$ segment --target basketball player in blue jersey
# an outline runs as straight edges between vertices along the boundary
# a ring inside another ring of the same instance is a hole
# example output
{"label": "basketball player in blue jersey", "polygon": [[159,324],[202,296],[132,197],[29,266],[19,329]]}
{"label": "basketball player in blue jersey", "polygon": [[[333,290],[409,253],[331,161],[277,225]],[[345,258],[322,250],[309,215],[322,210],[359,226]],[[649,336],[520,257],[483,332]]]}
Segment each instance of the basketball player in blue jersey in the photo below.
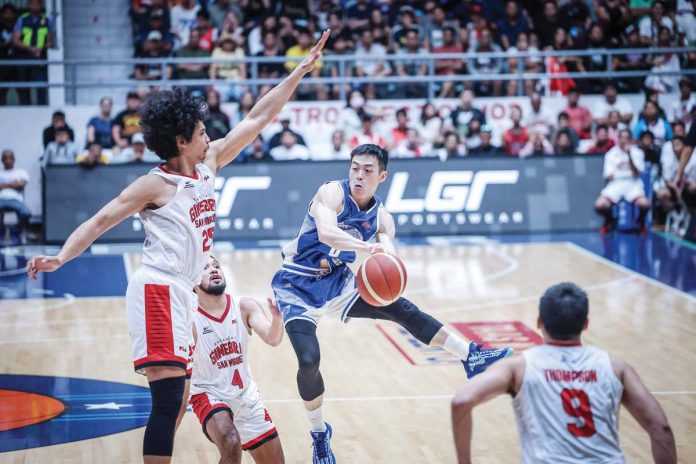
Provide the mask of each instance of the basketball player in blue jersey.
{"label": "basketball player in blue jersey", "polygon": [[143,445],[143,459],[146,464],[168,464],[171,460],[176,427],[185,413],[190,381],[186,377],[193,312],[197,306],[197,300],[192,288],[199,283],[212,246],[215,218],[215,201],[214,182],[217,171],[234,160],[276,116],[295,91],[304,75],[313,70],[330,32],[326,30],[318,43],[286,78],[256,103],[247,116],[224,137],[211,143],[204,127],[205,105],[182,91],[164,91],[152,93],[140,111],[146,144],[163,160],[161,165],[135,180],[116,197],[72,233],[56,256],[36,256],[27,263],[28,276],[35,279],[40,272],[53,272],[82,253],[103,234],[124,220],[138,213],[146,233],[141,267],[130,277],[126,294],[126,308],[135,371],[147,375],[153,405],[145,431]]}
{"label": "basketball player in blue jersey", "polygon": [[[462,360],[468,377],[478,374],[498,360],[512,355],[512,349],[486,350],[474,342],[468,344],[404,297],[385,307],[371,306],[360,297],[356,288],[354,275],[346,264],[354,262],[358,251],[370,253],[384,252],[396,254],[394,246],[395,226],[392,217],[375,194],[378,186],[387,176],[388,152],[374,143],[357,146],[351,153],[349,179],[324,183],[319,189],[313,199],[297,237],[283,249],[283,266],[273,277],[272,286],[284,320],[286,331],[296,353],[299,364],[297,379],[300,396],[304,401],[310,423],[313,442],[313,464],[331,464],[336,462],[330,447],[332,428],[323,420],[322,409],[324,386],[319,368],[320,352],[316,329],[319,318],[323,315],[334,316],[345,322],[350,318],[368,318],[395,321],[423,343],[430,346],[441,346]],[[378,243],[368,243],[374,237]]]}

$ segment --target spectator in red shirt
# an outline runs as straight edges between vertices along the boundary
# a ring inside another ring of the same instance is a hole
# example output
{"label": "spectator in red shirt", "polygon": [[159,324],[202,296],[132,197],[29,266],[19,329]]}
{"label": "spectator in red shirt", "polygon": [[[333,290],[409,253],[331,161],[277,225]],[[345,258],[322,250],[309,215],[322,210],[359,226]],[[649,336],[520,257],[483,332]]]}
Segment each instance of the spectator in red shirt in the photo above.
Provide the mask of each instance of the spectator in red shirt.
{"label": "spectator in red shirt", "polygon": [[[443,45],[433,49],[433,54],[456,53],[461,53],[464,51],[461,44],[456,41],[456,29],[452,27],[447,27],[443,29]],[[442,59],[435,62],[435,70],[437,75],[447,75],[449,76],[462,73],[463,69],[463,61],[460,59]],[[445,98],[454,96],[454,82],[448,81],[442,83],[442,87],[438,98]]]}
{"label": "spectator in red shirt", "polygon": [[603,154],[610,150],[611,148],[615,146],[615,142],[609,137],[609,129],[607,125],[599,125],[596,129],[596,137],[594,145],[588,149],[587,154]]}
{"label": "spectator in red shirt", "polygon": [[402,108],[396,111],[396,116],[397,126],[391,130],[391,140],[390,149],[394,149],[401,142],[407,138],[408,129],[408,116],[406,108]]}
{"label": "spectator in red shirt", "polygon": [[570,127],[575,130],[581,139],[587,139],[591,138],[592,116],[588,108],[579,105],[578,103],[580,95],[577,89],[571,89],[568,94],[568,107],[563,110],[569,117]]}
{"label": "spectator in red shirt", "polygon": [[527,129],[521,126],[522,114],[521,109],[517,107],[513,107],[511,111],[511,119],[513,123],[513,126],[505,131],[503,137],[503,147],[507,155],[512,156],[519,156],[519,152],[527,143],[529,139],[529,135]]}

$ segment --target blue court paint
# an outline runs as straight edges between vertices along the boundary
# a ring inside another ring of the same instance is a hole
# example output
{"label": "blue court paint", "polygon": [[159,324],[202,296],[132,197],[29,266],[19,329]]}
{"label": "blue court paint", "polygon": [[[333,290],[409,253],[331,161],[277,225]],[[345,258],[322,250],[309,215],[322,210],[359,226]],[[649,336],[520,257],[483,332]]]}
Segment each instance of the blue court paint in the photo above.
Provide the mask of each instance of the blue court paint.
{"label": "blue court paint", "polygon": [[62,402],[65,407],[64,412],[58,416],[45,422],[0,432],[0,452],[47,446],[87,439],[118,433],[146,425],[151,407],[149,389],[139,386],[99,380],[45,376],[0,374],[0,389],[36,393],[54,398]]}
{"label": "blue court paint", "polygon": [[60,269],[53,273],[41,273],[36,281],[30,281],[27,277],[25,269],[29,258],[25,256],[0,254],[0,299],[44,298],[61,297],[67,293],[77,297],[101,297],[112,296],[121,297],[125,295],[127,284],[127,278],[122,255],[97,255],[85,254],[67,263]]}

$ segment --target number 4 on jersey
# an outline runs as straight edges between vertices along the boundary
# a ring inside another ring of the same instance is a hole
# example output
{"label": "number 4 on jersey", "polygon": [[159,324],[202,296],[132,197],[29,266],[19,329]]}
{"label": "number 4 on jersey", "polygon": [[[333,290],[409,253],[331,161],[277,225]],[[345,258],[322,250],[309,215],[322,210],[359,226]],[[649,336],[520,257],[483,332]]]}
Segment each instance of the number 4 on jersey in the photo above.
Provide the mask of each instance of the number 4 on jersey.
{"label": "number 4 on jersey", "polygon": [[584,425],[580,426],[574,423],[567,423],[567,430],[575,437],[592,437],[596,432],[596,428],[594,422],[589,398],[585,391],[577,389],[570,389],[566,388],[561,391],[562,404],[565,411],[569,416],[583,419]]}
{"label": "number 4 on jersey", "polygon": [[238,369],[235,369],[232,380],[231,385],[236,386],[240,389],[244,389],[244,385],[241,377],[239,373]]}

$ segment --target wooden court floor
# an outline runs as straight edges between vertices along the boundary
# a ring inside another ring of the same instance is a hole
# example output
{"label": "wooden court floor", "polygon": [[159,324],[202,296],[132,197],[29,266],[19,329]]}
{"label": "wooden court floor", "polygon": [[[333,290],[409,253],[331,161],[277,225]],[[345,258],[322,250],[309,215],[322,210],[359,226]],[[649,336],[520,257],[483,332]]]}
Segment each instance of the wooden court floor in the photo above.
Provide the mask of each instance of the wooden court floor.
{"label": "wooden court floor", "polygon": [[[404,247],[399,250],[410,274],[406,297],[453,328],[457,323],[518,321],[535,330],[538,298],[546,287],[562,281],[573,281],[584,287],[591,297],[590,324],[583,341],[603,348],[630,361],[662,405],[674,429],[681,463],[696,462],[696,299],[607,262],[575,246],[561,243],[543,244],[478,245],[455,247]],[[340,463],[451,463],[455,461],[450,426],[449,406],[452,393],[467,380],[462,367],[441,353],[429,353],[413,345],[391,325],[356,319],[344,324],[324,318],[318,331],[322,350],[322,370],[326,386],[325,415],[334,428],[333,448]],[[73,300],[3,300],[0,315],[1,373],[81,377],[145,385],[145,379],[133,373],[123,298],[86,298]],[[309,429],[295,385],[296,361],[287,338],[278,348],[267,347],[257,338],[252,343],[252,369],[269,411],[279,430],[287,463],[311,462]],[[95,439],[0,454],[0,464],[8,463],[139,462],[143,428]],[[476,463],[511,463],[519,461],[519,449],[509,397],[501,397],[475,411],[474,455]],[[253,250],[215,253],[223,263],[230,293],[261,297],[271,294],[269,284],[281,258],[276,250]],[[216,448],[206,440],[194,415],[188,413],[177,435],[173,463],[216,463],[218,458]],[[651,463],[648,437],[625,411],[621,419],[621,442],[629,463]],[[126,256],[128,267],[137,267],[139,256]],[[253,462],[247,454],[242,462]]]}

